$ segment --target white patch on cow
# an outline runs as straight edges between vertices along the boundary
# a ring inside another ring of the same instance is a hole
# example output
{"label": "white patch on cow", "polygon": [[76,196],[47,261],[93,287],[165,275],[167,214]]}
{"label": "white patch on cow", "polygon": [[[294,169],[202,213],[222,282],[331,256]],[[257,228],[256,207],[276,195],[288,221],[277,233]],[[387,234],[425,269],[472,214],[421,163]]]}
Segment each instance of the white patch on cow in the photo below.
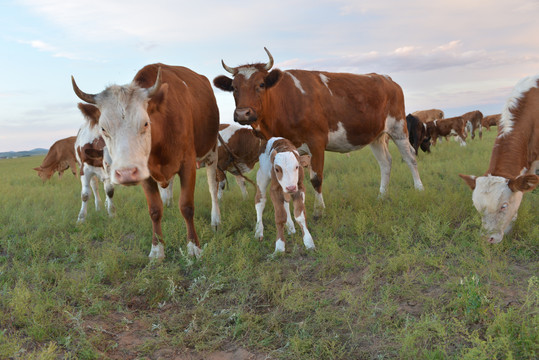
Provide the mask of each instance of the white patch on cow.
{"label": "white patch on cow", "polygon": [[539,74],[534,76],[529,76],[522,79],[516,84],[502,111],[500,120],[499,121],[499,129],[500,127],[499,137],[502,137],[512,132],[514,122],[513,115],[510,111],[518,106],[520,99],[532,88],[537,87],[537,83],[539,80]]}
{"label": "white patch on cow", "polygon": [[188,242],[187,247],[189,256],[195,256],[196,258],[200,258],[202,254],[202,250],[192,242]]}
{"label": "white patch on cow", "polygon": [[255,73],[259,70],[255,67],[243,67],[238,70],[238,74],[236,75],[243,75],[247,81],[254,73]]}
{"label": "white patch on cow", "polygon": [[330,93],[330,95],[334,96],[333,95],[333,94],[331,90],[328,85],[329,81],[329,78],[323,74],[318,75],[320,76],[321,80],[324,84]]}
{"label": "white patch on cow", "polygon": [[186,82],[184,81],[181,82],[185,85],[185,87],[189,88],[188,87],[188,86]]}
{"label": "white patch on cow", "polygon": [[280,239],[278,239],[275,244],[275,253],[277,253],[281,252],[281,253],[285,251],[285,242]]}
{"label": "white patch on cow", "polygon": [[221,136],[221,137],[225,143],[228,143],[233,135],[239,130],[245,127],[234,124],[229,124],[229,126],[228,126],[222,130],[218,131]]}
{"label": "white patch on cow", "polygon": [[329,151],[345,153],[362,148],[364,146],[355,146],[349,143],[347,137],[347,133],[342,123],[340,121],[337,125],[337,130],[328,132],[328,142],[326,148],[327,151]]}
{"label": "white patch on cow", "polygon": [[290,151],[276,153],[274,160],[274,169],[279,167],[282,172],[282,177],[278,181],[284,192],[293,192],[297,191],[297,187],[299,176],[299,168],[300,164],[295,154]]}
{"label": "white patch on cow", "polygon": [[158,243],[158,245],[154,245],[152,244],[151,250],[149,255],[148,255],[150,259],[161,259],[165,258],[164,247],[162,243]]}
{"label": "white patch on cow", "polygon": [[290,234],[294,234],[297,232],[296,231],[292,218],[290,211],[290,206],[289,202],[285,201],[284,202],[284,206],[287,218],[286,223],[286,227],[289,235]]}
{"label": "white patch on cow", "polygon": [[294,82],[295,86],[299,89],[302,94],[306,94],[305,90],[303,89],[299,80],[300,79],[298,79],[290,73],[288,72],[284,72],[287,74],[291,77]]}
{"label": "white patch on cow", "polygon": [[311,249],[315,248],[314,242],[310,233],[306,225],[305,213],[303,211],[299,216],[295,218],[298,223],[301,227],[304,235],[303,236],[303,240],[304,244],[307,249]]}

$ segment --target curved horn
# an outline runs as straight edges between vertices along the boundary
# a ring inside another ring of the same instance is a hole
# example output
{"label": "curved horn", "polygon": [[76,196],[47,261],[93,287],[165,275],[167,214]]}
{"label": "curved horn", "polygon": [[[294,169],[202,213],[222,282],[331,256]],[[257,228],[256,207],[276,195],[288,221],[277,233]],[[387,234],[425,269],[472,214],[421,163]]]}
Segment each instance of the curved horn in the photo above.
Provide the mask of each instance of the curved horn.
{"label": "curved horn", "polygon": [[265,70],[269,71],[272,67],[274,63],[274,60],[271,54],[267,49],[265,46],[264,49],[266,52],[269,58],[269,62],[264,66]]}
{"label": "curved horn", "polygon": [[155,83],[154,84],[152,87],[147,89],[147,96],[150,98],[154,96],[158,91],[161,85],[161,67],[159,67],[158,70]]}
{"label": "curved horn", "polygon": [[80,90],[75,81],[73,76],[71,76],[72,83],[73,89],[76,95],[82,100],[88,103],[92,104],[96,104],[96,95],[94,94],[88,94]]}
{"label": "curved horn", "polygon": [[235,75],[237,71],[237,69],[235,68],[230,67],[225,64],[223,60],[222,61],[222,65],[225,70],[233,75]]}

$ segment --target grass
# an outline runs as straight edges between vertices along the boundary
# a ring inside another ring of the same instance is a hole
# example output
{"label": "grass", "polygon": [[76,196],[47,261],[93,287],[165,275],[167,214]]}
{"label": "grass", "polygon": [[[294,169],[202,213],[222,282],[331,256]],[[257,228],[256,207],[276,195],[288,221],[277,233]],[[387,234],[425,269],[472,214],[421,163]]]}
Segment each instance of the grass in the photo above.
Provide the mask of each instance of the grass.
{"label": "grass", "polygon": [[[453,141],[435,146],[431,154],[419,154],[418,166],[426,191],[414,191],[411,175],[392,143],[393,166],[388,196],[378,200],[379,168],[369,149],[353,153],[350,157],[326,152],[324,195],[327,208],[321,221],[312,221],[313,192],[310,186],[307,193],[308,224],[317,248],[306,252],[299,234],[288,236],[286,254],[272,257],[275,235],[272,206],[268,203],[264,217],[266,240],[254,240],[255,215],[252,186],[245,202],[233,179],[221,202],[222,225],[216,234],[210,227],[211,204],[203,170],[197,174],[195,224],[205,251],[200,261],[187,256],[185,226],[177,206],[165,209],[163,228],[166,244],[166,259],[162,262],[148,262],[152,229],[141,187],[118,187],[115,194],[116,218],[107,218],[106,211],[96,212],[90,201],[86,224],[75,224],[80,206],[80,181],[68,174],[43,184],[31,169],[41,162],[42,156],[0,161],[0,359],[172,359],[183,354],[203,358],[221,351],[231,353],[239,349],[263,359],[536,359],[539,351],[539,328],[538,227],[539,191],[525,194],[513,232],[497,245],[490,245],[479,238],[480,220],[472,204],[471,193],[457,173],[482,174],[487,167],[495,134],[494,130],[463,148]],[[175,184],[175,201],[179,194],[179,183]]]}

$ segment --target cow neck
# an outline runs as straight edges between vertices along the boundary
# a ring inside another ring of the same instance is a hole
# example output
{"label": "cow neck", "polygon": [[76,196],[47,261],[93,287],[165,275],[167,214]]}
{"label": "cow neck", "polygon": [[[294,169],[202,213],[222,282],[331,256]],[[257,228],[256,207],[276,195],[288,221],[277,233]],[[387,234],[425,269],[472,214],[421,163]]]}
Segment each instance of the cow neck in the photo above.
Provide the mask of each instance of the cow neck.
{"label": "cow neck", "polygon": [[[514,120],[513,130],[508,134],[502,136],[499,134],[495,141],[491,157],[490,164],[487,174],[495,176],[501,176],[507,178],[514,178],[520,175],[524,168],[528,169],[530,165],[528,159],[528,147],[532,130],[525,122]],[[529,123],[534,123],[530,121]]]}

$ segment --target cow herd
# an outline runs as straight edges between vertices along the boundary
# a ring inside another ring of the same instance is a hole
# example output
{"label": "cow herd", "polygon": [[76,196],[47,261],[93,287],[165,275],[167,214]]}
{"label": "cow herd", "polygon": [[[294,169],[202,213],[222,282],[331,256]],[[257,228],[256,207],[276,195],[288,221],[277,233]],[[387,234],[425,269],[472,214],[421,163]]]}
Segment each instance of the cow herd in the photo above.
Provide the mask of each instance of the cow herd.
{"label": "cow herd", "polygon": [[388,147],[389,138],[394,142],[411,172],[415,188],[422,191],[423,187],[417,167],[416,157],[418,149],[429,151],[439,138],[454,136],[464,147],[468,131],[474,139],[476,129],[482,137],[482,127],[499,126],[489,168],[483,177],[460,175],[473,190],[473,203],[481,215],[486,239],[492,243],[499,242],[515,220],[523,193],[534,189],[539,182],[536,171],[539,166],[539,76],[525,78],[518,83],[501,114],[484,117],[479,110],[445,119],[443,111],[435,109],[405,115],[403,90],[388,76],[371,73],[363,75],[317,71],[272,69],[274,60],[266,48],[269,62],[231,67],[222,62],[223,67],[231,76],[217,76],[213,82],[215,87],[232,93],[235,101],[234,121],[249,128],[232,124],[219,124],[219,111],[211,85],[207,78],[184,67],[161,64],[147,65],[137,73],[131,83],[123,86],[113,85],[94,95],[80,90],[72,76],[74,93],[83,101],[78,107],[86,119],[77,136],[55,142],[40,167],[35,169],[45,182],[55,171],[76,170],[74,157],[79,164],[82,186],[79,222],[84,221],[91,187],[98,207],[97,177],[105,184],[107,211],[112,217],[114,185],[142,185],[146,197],[153,230],[150,258],[164,259],[164,243],[161,225],[163,206],[171,203],[173,177],[179,175],[181,189],[179,207],[186,224],[188,254],[199,257],[202,251],[194,223],[194,192],[197,167],[205,167],[212,201],[211,224],[216,229],[221,223],[219,204],[228,171],[235,176],[245,198],[245,175],[259,162],[255,200],[257,219],[255,237],[263,238],[262,214],[266,200],[266,188],[270,185],[270,197],[274,206],[277,232],[275,252],[285,251],[284,229],[295,233],[289,202],[294,204],[294,218],[302,231],[305,248],[314,248],[315,244],[306,224],[304,174],[304,167],[308,169],[310,181],[315,191],[314,218],[322,216],[325,205],[322,190],[325,151],[347,153],[369,145],[379,163],[381,175],[380,196],[387,192],[392,162]]}

